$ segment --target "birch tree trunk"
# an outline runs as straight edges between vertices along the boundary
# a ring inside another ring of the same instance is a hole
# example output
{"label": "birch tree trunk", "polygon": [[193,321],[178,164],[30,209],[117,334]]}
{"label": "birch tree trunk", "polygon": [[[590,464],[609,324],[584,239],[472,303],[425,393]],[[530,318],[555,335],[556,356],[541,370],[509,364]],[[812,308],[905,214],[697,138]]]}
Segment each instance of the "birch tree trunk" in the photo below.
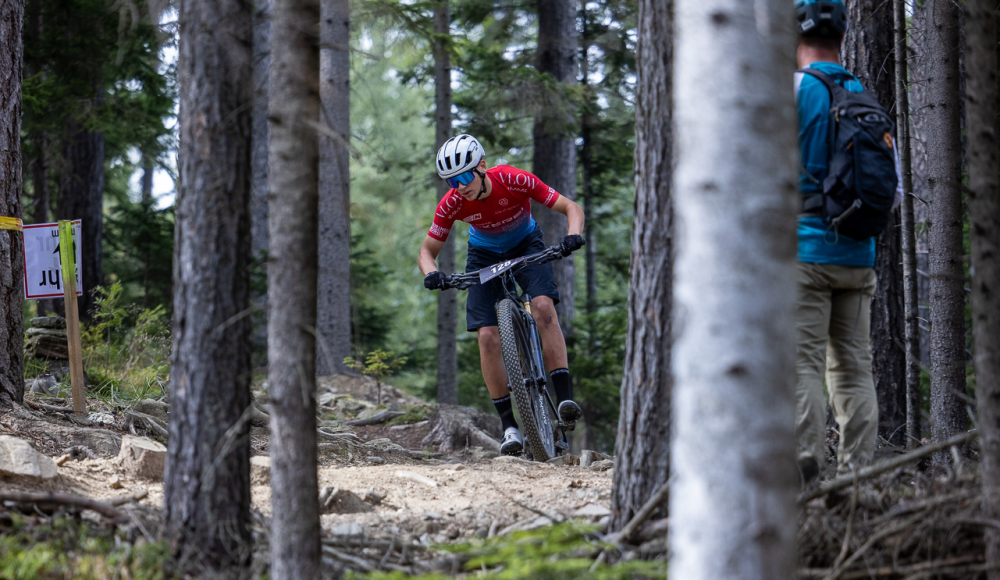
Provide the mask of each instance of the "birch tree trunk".
{"label": "birch tree trunk", "polygon": [[350,8],[348,0],[322,0],[320,32],[320,74],[321,124],[334,134],[319,133],[319,270],[317,288],[317,375],[322,376],[348,371],[343,359],[351,356],[350,257],[350,117],[350,58],[349,43]]}
{"label": "birch tree trunk", "polygon": [[103,249],[102,245],[105,142],[103,133],[86,129],[77,119],[68,119],[66,140],[63,145],[63,154],[65,167],[60,184],[56,212],[57,220],[82,220],[81,237],[81,262],[82,294],[79,304],[79,311],[81,320],[89,320],[95,304],[94,288],[103,284]]}
{"label": "birch tree trunk", "polygon": [[[660,0],[640,0],[638,7],[638,39],[637,56],[635,180],[636,193],[633,225],[625,363],[621,392],[621,407],[615,452],[616,463],[612,494],[612,518],[609,529],[620,530],[668,478],[670,469],[671,356],[672,257],[672,230],[673,212],[671,200],[672,158],[672,105],[673,3]],[[666,506],[662,506],[654,516],[665,516]]]}
{"label": "birch tree trunk", "polygon": [[[963,243],[962,172],[962,150],[960,124],[959,73],[959,10],[952,0],[927,0],[923,8],[928,14],[925,48],[930,56],[926,63],[928,79],[925,87],[929,109],[924,112],[927,144],[930,153],[927,157],[927,193],[930,204],[929,242],[931,395],[931,432],[935,443],[966,429],[967,419],[964,400],[966,389],[965,374],[966,360],[965,351]],[[936,461],[948,460],[948,455],[943,453],[936,456]]]}
{"label": "birch tree trunk", "polygon": [[164,485],[164,517],[167,534],[180,561],[196,569],[204,565],[220,571],[248,564],[250,553],[250,526],[249,426],[245,414],[250,404],[250,321],[244,314],[249,307],[250,189],[251,112],[246,106],[251,100],[251,12],[249,4],[236,0],[199,1],[182,0],[179,5],[180,44],[178,65],[180,142],[174,266],[170,439]]}
{"label": "birch tree trunk", "polygon": [[319,41],[320,6],[318,0],[273,0],[271,77],[269,99],[270,146],[268,196],[269,253],[268,257],[269,351],[268,379],[270,407],[272,506],[271,577],[277,580],[313,580],[320,576],[320,537],[317,470],[315,381],[318,249],[318,192],[319,160],[317,128],[320,124]]}
{"label": "birch tree trunk", "polygon": [[[441,147],[452,135],[452,103],[450,53],[450,31],[451,17],[449,0],[438,0],[434,5],[434,31],[437,36],[434,45],[435,71],[435,97],[436,149]],[[437,404],[458,404],[457,363],[457,290],[445,290],[438,293],[437,334],[438,355],[437,374]],[[438,267],[442,272],[451,273],[455,271],[455,235],[450,235],[438,256]],[[450,189],[444,180],[437,179],[437,192],[439,201]]]}
{"label": "birch tree trunk", "polygon": [[[265,265],[268,245],[267,202],[268,150],[269,135],[267,115],[268,111],[268,85],[271,57],[270,50],[271,0],[256,0],[254,11],[253,56],[252,158],[252,186],[250,211],[251,219],[251,244],[252,258],[256,264]],[[267,345],[267,301],[266,290],[255,289],[251,292],[254,311],[252,338],[254,365],[266,365]]]}
{"label": "birch tree trunk", "polygon": [[[560,91],[544,95],[545,102],[536,118],[533,133],[533,171],[540,180],[571,200],[575,200],[576,166],[576,125],[570,105]],[[575,0],[538,0],[538,32],[537,67],[539,71],[551,75],[558,83],[576,83],[578,47],[576,25],[577,12]],[[575,267],[573,259],[564,259],[551,263],[561,302],[556,307],[564,334],[571,337],[574,314],[574,294]],[[565,216],[533,203],[532,214],[544,232],[546,245],[558,244],[567,233],[568,224]]]}
{"label": "birch tree trunk", "polygon": [[[870,336],[872,355],[872,366],[879,410],[878,435],[894,445],[903,446],[906,441],[906,374],[904,345],[905,335],[905,316],[903,296],[903,275],[901,259],[900,213],[895,211],[888,226],[876,239],[876,262],[877,290],[871,302],[871,321]],[[895,57],[893,38],[893,9],[891,4],[880,0],[851,0],[847,2],[848,16],[851,26],[845,36],[841,51],[843,65],[859,78],[866,90],[873,91],[882,105],[889,109],[897,104],[894,85]]]}
{"label": "birch tree trunk", "polygon": [[795,444],[794,306],[796,301],[796,119],[790,80],[794,69],[792,20],[785,0],[681,0],[677,5],[674,86],[677,148],[674,197],[676,221],[673,373],[674,381],[670,516],[671,577],[687,580],[767,580],[793,578],[795,570],[797,470]]}
{"label": "birch tree trunk", "polygon": [[[21,129],[23,48],[22,37],[24,4],[22,0],[13,0],[0,3],[0,216],[20,218],[22,214],[21,199],[22,188]],[[19,232],[11,230],[0,230],[0,408],[10,408],[13,403],[22,403],[24,391],[23,344],[24,339],[23,318],[23,248]]]}
{"label": "birch tree trunk", "polygon": [[921,411],[919,339],[915,226],[910,139],[911,132],[909,99],[907,88],[907,38],[905,6],[904,0],[893,0],[894,8],[895,71],[897,126],[897,152],[899,157],[904,195],[900,210],[903,281],[904,289],[906,389],[906,447],[912,450],[921,440]]}
{"label": "birch tree trunk", "polygon": [[[970,240],[971,244],[973,332],[975,349],[976,391],[980,432],[982,483],[985,498],[983,508],[987,518],[1000,518],[1000,336],[997,331],[1000,325],[1000,226],[1000,143],[998,128],[997,45],[996,3],[991,0],[967,0],[965,4],[966,14],[966,71],[968,146]],[[987,562],[1000,562],[1000,531],[989,525],[985,529]],[[1000,571],[989,571],[989,580],[1000,580]]]}

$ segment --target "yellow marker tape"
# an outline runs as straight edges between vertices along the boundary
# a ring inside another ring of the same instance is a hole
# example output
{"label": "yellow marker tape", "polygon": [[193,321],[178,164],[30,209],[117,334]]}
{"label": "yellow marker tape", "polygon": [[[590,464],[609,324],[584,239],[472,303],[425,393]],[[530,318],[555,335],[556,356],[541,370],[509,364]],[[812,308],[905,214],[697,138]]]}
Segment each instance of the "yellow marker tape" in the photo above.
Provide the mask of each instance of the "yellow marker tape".
{"label": "yellow marker tape", "polygon": [[4,217],[0,217],[0,229],[19,231],[22,231],[22,221],[18,218]]}
{"label": "yellow marker tape", "polygon": [[[75,256],[72,229],[72,222],[65,220],[58,221],[59,239],[59,243],[61,266],[64,283],[75,290],[76,273],[75,268]],[[71,283],[65,281],[70,281]]]}

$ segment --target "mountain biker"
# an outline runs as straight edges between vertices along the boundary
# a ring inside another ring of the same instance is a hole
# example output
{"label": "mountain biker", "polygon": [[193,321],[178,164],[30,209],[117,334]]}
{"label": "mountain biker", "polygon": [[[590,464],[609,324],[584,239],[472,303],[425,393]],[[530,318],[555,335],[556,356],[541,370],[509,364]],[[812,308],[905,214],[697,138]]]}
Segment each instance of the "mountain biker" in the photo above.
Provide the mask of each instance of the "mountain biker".
{"label": "mountain biker", "polygon": [[[441,289],[446,275],[437,269],[436,259],[457,219],[471,225],[466,271],[474,271],[510,259],[544,250],[543,234],[531,214],[531,199],[568,217],[568,233],[560,243],[564,257],[583,246],[584,212],[580,206],[543,183],[531,173],[506,165],[487,168],[483,146],[475,137],[463,133],[446,141],[436,155],[437,174],[453,188],[439,201],[433,223],[419,250],[418,265],[425,277],[424,284],[427,289]],[[503,292],[500,278],[469,288],[467,300],[467,331],[477,332],[483,376],[504,430],[500,451],[505,454],[519,454],[523,447],[523,440],[515,419],[503,359],[495,305]],[[573,424],[583,415],[579,405],[573,401],[566,346],[555,308],[559,298],[551,263],[521,267],[515,276],[518,283],[531,298],[531,311],[541,338],[545,365],[558,401],[558,415],[564,423]]]}
{"label": "mountain biker", "polygon": [[[869,346],[870,302],[876,288],[874,238],[856,239],[831,231],[823,217],[808,209],[806,200],[817,198],[829,173],[831,117],[831,93],[823,81],[809,73],[797,72],[795,78],[802,169],[799,184],[804,206],[798,221],[798,292],[796,308],[797,344],[797,436],[800,450],[799,463],[805,481],[818,476],[825,461],[827,399],[824,393],[824,373],[834,415],[840,430],[838,472],[871,462],[876,444],[878,410],[872,372],[872,358]],[[860,82],[840,64],[839,49],[848,27],[846,9],[841,0],[796,0],[795,7],[799,37],[797,60],[799,67],[820,71],[852,94],[865,91]],[[896,205],[903,198],[898,180],[891,183],[896,189]]]}

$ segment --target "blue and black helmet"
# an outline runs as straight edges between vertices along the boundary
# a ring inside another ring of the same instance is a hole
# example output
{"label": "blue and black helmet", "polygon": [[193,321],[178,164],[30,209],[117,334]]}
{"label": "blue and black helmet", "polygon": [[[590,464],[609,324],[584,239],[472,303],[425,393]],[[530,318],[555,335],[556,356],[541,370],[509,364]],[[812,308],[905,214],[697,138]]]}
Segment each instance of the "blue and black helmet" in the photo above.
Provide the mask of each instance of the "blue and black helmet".
{"label": "blue and black helmet", "polygon": [[841,0],[795,0],[795,8],[797,31],[801,36],[838,37],[846,33],[848,29],[848,23],[845,5]]}

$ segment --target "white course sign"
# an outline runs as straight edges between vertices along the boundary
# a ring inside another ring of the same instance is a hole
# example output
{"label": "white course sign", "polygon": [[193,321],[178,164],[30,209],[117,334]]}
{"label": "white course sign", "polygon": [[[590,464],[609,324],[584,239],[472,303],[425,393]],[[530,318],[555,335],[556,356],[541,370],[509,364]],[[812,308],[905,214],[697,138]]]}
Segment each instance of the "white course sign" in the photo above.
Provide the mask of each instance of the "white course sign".
{"label": "white course sign", "polygon": [[[25,299],[64,298],[60,260],[58,223],[23,225],[24,257]],[[82,255],[80,239],[81,220],[72,221],[75,251],[77,296],[82,296],[82,275],[80,266]]]}

